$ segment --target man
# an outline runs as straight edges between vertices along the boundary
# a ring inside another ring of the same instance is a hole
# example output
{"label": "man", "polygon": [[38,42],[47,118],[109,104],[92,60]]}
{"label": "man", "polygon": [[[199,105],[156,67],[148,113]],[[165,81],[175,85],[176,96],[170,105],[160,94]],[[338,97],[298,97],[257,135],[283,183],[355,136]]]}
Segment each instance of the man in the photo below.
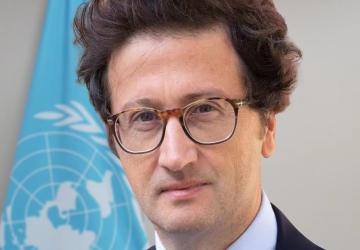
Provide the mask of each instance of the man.
{"label": "man", "polygon": [[320,249],[297,231],[277,208],[271,205],[261,187],[261,158],[271,156],[275,147],[276,113],[285,109],[296,78],[297,62],[302,53],[286,38],[287,27],[271,1],[241,0],[102,0],[94,0],[83,5],[78,11],[75,20],[76,41],[84,48],[78,71],[79,78],[88,88],[92,102],[108,127],[110,145],[122,164],[131,186],[141,207],[154,226],[156,233],[156,249]]}

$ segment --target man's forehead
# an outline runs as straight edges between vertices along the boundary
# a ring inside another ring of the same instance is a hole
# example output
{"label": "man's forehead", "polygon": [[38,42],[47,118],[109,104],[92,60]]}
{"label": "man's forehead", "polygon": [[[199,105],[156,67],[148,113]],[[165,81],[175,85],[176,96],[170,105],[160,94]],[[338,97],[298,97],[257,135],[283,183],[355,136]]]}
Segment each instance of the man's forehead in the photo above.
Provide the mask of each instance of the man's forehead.
{"label": "man's forehead", "polygon": [[[168,108],[170,102],[165,100],[171,100],[171,105],[184,106],[196,98],[220,96],[218,97],[240,98],[242,83],[238,81],[243,79],[240,61],[225,30],[218,28],[214,28],[202,31],[193,36],[189,33],[171,35],[165,34],[157,36],[143,34],[134,38],[124,46],[113,53],[109,66],[109,80],[111,96],[116,106],[113,111],[118,111],[135,106],[149,106],[159,109]],[[229,91],[225,91],[227,82],[232,83],[236,82],[238,92],[236,96],[229,96]]]}
{"label": "man's forehead", "polygon": [[[221,60],[227,61],[228,65],[233,64],[239,64],[239,59],[226,31],[221,29],[214,30],[205,30],[192,37],[189,33],[185,33],[181,37],[179,33],[176,36],[165,34],[161,36],[143,35],[135,37],[124,46],[114,51],[109,62],[109,70],[110,76],[115,73],[118,76],[125,77],[146,67],[151,71],[153,67],[160,65],[165,66],[169,65],[174,60],[181,59],[184,63],[195,58],[201,60],[206,56],[215,63]],[[198,65],[205,65],[202,61]],[[168,63],[164,65],[164,59]]]}
{"label": "man's forehead", "polygon": [[[177,53],[188,56],[195,55],[198,51],[199,47],[201,47],[205,50],[214,50],[214,43],[221,44],[228,47],[233,48],[229,34],[223,26],[219,25],[215,25],[207,28],[195,31],[189,30],[170,31],[166,30],[162,31],[146,32],[141,32],[136,34],[126,41],[123,45],[112,52],[109,62],[109,69],[115,69],[120,66],[123,70],[132,65],[133,63],[144,64],[151,58],[152,59],[151,64],[156,64],[156,55],[162,57],[165,53],[168,60],[172,60],[172,56],[177,56]],[[236,55],[235,49],[233,54]],[[164,61],[159,61],[160,63]]]}

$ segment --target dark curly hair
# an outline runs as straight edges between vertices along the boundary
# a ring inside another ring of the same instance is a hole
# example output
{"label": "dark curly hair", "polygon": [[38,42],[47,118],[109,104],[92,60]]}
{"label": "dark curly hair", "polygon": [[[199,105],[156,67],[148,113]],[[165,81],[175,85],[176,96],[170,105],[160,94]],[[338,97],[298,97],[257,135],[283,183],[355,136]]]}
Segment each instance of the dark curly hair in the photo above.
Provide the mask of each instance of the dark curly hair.
{"label": "dark curly hair", "polygon": [[297,63],[301,57],[301,51],[287,38],[287,26],[283,18],[277,11],[272,0],[93,0],[85,3],[78,8],[74,21],[74,28],[76,37],[75,42],[84,49],[79,63],[77,74],[80,81],[85,83],[89,91],[91,101],[104,121],[111,113],[110,96],[107,78],[107,69],[110,57],[113,51],[125,44],[128,39],[141,32],[146,33],[188,31],[200,31],[220,24],[225,28],[239,57],[246,67],[246,88],[252,107],[263,112],[279,112],[285,109],[289,104],[289,96],[295,84],[297,73]]}

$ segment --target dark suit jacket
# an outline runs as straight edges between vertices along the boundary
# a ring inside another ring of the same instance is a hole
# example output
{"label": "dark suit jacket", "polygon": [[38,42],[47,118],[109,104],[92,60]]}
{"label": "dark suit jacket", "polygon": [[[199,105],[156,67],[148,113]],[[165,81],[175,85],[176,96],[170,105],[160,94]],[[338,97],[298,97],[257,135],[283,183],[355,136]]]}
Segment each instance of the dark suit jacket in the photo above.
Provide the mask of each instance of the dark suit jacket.
{"label": "dark suit jacket", "polygon": [[[322,248],[316,245],[309,240],[297,230],[280,210],[276,206],[272,205],[273,210],[275,214],[277,225],[278,232],[277,237],[276,250],[320,250],[324,248]],[[147,250],[156,250],[155,246],[153,246]]]}
{"label": "dark suit jacket", "polygon": [[278,231],[277,237],[276,250],[319,250],[323,249],[313,243],[297,230],[286,217],[277,207],[272,204],[273,211],[274,211],[277,223],[277,227]]}

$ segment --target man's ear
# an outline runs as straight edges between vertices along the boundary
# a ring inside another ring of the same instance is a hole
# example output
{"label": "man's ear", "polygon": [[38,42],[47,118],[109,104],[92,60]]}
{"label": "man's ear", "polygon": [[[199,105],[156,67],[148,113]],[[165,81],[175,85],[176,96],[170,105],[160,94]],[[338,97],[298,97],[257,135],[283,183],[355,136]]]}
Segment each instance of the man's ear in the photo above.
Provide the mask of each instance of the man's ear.
{"label": "man's ear", "polygon": [[275,141],[276,123],[276,119],[275,114],[276,113],[272,112],[267,115],[266,120],[265,132],[263,140],[262,149],[262,153],[263,157],[267,158],[271,156],[272,155],[274,151],[276,146]]}

